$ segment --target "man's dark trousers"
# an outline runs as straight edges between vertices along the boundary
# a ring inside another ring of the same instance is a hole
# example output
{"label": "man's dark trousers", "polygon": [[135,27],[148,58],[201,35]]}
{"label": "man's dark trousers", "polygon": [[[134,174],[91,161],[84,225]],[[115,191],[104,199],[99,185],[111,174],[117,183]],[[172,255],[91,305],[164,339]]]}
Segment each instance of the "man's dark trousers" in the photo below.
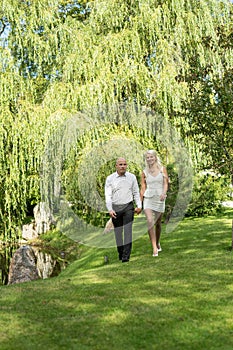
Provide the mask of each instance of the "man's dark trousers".
{"label": "man's dark trousers", "polygon": [[127,261],[131,258],[130,257],[132,246],[132,226],[134,218],[134,207],[133,202],[130,202],[130,203],[122,205],[113,205],[113,210],[117,213],[116,218],[113,218],[112,220],[114,227],[115,236],[117,248],[119,256],[119,259],[123,261]]}

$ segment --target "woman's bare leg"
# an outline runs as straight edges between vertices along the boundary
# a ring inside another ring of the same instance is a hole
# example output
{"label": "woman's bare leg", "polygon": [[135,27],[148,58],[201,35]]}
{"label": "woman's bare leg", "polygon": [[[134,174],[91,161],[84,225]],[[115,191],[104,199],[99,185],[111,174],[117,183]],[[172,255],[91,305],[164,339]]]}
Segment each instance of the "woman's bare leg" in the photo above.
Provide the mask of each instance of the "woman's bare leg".
{"label": "woman's bare leg", "polygon": [[150,209],[145,209],[144,211],[146,216],[148,229],[148,232],[152,246],[153,252],[154,255],[158,253],[157,248],[156,240],[155,229],[155,221],[154,212]]}
{"label": "woman's bare leg", "polygon": [[162,213],[156,213],[159,215],[156,221],[155,228],[156,243],[158,250],[160,247],[160,239],[161,231]]}

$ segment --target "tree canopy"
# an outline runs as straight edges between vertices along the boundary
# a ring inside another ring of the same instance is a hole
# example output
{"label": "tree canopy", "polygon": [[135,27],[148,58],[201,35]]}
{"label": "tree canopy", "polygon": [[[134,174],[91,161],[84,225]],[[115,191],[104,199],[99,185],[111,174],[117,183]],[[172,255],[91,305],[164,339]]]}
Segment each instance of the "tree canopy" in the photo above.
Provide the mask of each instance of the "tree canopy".
{"label": "tree canopy", "polygon": [[[87,108],[133,101],[139,105],[148,107],[167,118],[178,129],[185,140],[197,154],[204,154],[208,162],[204,165],[214,167],[226,173],[233,173],[229,160],[232,156],[231,82],[233,61],[232,40],[232,5],[230,1],[202,0],[153,0],[133,1],[129,0],[87,1],[52,0],[30,1],[3,0],[0,12],[0,31],[1,35],[0,56],[0,119],[0,181],[1,185],[0,200],[1,220],[4,224],[4,229],[9,230],[19,224],[27,213],[29,203],[34,204],[39,198],[39,176],[41,157],[48,137],[60,123],[74,114]],[[205,146],[200,148],[200,139]],[[211,138],[211,129],[215,136]],[[220,166],[224,161],[225,167]]]}

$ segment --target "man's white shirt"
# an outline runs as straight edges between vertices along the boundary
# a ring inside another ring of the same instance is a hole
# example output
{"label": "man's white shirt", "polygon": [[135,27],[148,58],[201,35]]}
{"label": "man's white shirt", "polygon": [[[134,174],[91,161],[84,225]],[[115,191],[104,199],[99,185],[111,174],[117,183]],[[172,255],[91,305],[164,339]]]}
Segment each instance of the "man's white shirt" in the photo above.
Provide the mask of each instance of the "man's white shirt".
{"label": "man's white shirt", "polygon": [[135,202],[137,207],[141,208],[142,206],[140,198],[139,188],[136,177],[133,173],[127,172],[123,175],[120,175],[116,172],[106,177],[105,190],[105,194],[106,206],[109,212],[112,210],[112,204],[119,205],[126,204],[133,201]]}

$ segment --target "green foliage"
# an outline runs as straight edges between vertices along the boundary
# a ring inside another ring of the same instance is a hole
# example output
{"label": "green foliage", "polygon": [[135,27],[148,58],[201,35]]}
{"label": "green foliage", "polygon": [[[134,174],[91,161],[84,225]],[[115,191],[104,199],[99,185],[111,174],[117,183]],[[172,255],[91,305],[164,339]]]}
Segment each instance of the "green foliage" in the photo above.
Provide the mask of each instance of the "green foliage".
{"label": "green foliage", "polygon": [[233,77],[232,66],[232,57],[230,53],[232,50],[233,24],[232,11],[232,4],[229,9],[229,23],[223,23],[219,22],[216,29],[216,35],[214,39],[210,34],[203,35],[202,42],[204,52],[207,56],[213,52],[218,52],[214,65],[207,61],[201,63],[194,54],[192,58],[192,68],[185,72],[184,76],[178,78],[186,82],[190,97],[182,102],[183,107],[181,112],[175,116],[176,124],[180,129],[184,138],[189,140],[192,144],[193,151],[193,159],[197,169],[210,168],[220,173],[231,177],[230,181],[233,183],[233,169],[232,165],[233,149],[233,140],[232,136],[233,132],[232,103],[232,81]]}
{"label": "green foliage", "polygon": [[[230,3],[213,0],[196,2],[190,1],[154,1],[148,0],[131,2],[125,0],[95,1],[90,3],[71,1],[45,1],[29,3],[3,0],[2,9],[11,29],[7,39],[7,46],[11,51],[6,58],[7,63],[13,60],[13,66],[25,77],[33,81],[41,78],[49,80],[47,89],[44,93],[44,103],[55,110],[61,108],[75,108],[80,110],[89,105],[96,105],[118,101],[135,99],[142,104],[149,104],[156,110],[162,113],[182,111],[182,102],[189,96],[186,74],[199,67],[212,66],[214,70],[222,69],[221,57],[223,53],[218,44],[218,29],[223,26],[229,29],[231,21],[229,10]],[[231,61],[231,51],[226,48],[224,55]],[[211,38],[211,45],[206,45],[209,41],[205,38]],[[35,90],[33,90],[34,98],[38,98]]]}
{"label": "green foliage", "polygon": [[226,177],[217,175],[212,172],[202,172],[196,175],[192,195],[192,200],[187,211],[186,216],[198,216],[213,215],[223,211],[222,202],[228,199],[228,196],[230,187],[228,185],[230,180]]}
{"label": "green foliage", "polygon": [[[3,0],[0,12],[0,121],[0,229],[6,239],[16,239],[22,223],[31,212],[31,207],[41,199],[39,186],[41,162],[48,139],[55,146],[57,141],[51,141],[51,135],[68,117],[87,108],[133,101],[141,105],[151,108],[165,117],[169,117],[175,127],[179,128],[195,157],[196,147],[206,161],[217,159],[213,166],[219,168],[223,160],[227,166],[222,167],[222,173],[232,174],[231,162],[232,154],[231,127],[231,69],[233,65],[232,44],[232,4],[227,1],[205,0],[196,1],[190,0],[162,1],[146,0],[133,2],[128,0],[82,1],[55,0],[31,1]],[[108,134],[114,138],[115,126],[107,125],[103,132],[98,129],[80,138],[75,160],[80,164],[97,140],[108,140]],[[134,139],[142,143],[143,147],[155,146],[163,153],[162,149],[156,140],[151,139],[146,143],[147,134],[134,129],[131,125],[127,125],[125,130],[120,130],[130,142]],[[67,172],[81,168],[70,165],[64,166],[64,180],[67,192],[73,199],[66,180]],[[100,194],[104,171],[100,170],[97,183]],[[205,145],[211,144],[210,148],[200,148],[196,146],[205,137]],[[218,145],[209,142],[212,128]],[[199,124],[209,126],[200,132]],[[130,164],[131,169],[137,173],[136,165]],[[73,177],[70,187],[74,188],[75,178]],[[218,95],[218,103],[212,104],[216,100],[215,89]],[[212,89],[207,89],[210,82]],[[82,201],[78,192],[77,197]]]}
{"label": "green foliage", "polygon": [[[211,171],[209,172],[203,172],[197,173],[194,177],[194,182],[192,192],[192,197],[187,209],[185,216],[190,217],[200,217],[208,215],[214,215],[223,212],[224,209],[222,205],[222,201],[230,200],[229,193],[230,193],[229,178],[226,176],[217,175]],[[177,197],[179,190],[179,182],[178,175],[175,169],[176,169],[175,164],[168,164],[167,168],[169,176],[169,189],[167,194],[165,214],[164,215],[164,220],[167,224],[169,222],[169,218],[176,203]]]}
{"label": "green foliage", "polygon": [[58,260],[60,256],[61,258],[61,251],[64,255],[66,261],[71,262],[78,259],[80,251],[80,248],[78,244],[60,232],[56,230],[52,230],[40,235],[38,239],[32,241],[32,244],[40,247],[43,251],[47,252],[53,257]]}
{"label": "green foliage", "polygon": [[9,268],[12,257],[14,253],[18,248],[18,246],[16,245],[3,245],[5,246],[0,245],[0,285],[5,285],[9,282],[8,281]]}
{"label": "green foliage", "polygon": [[164,221],[167,223],[168,223],[170,217],[176,203],[178,191],[179,191],[179,186],[178,175],[175,169],[175,164],[173,163],[167,165],[167,169],[169,180],[169,184],[166,201],[165,212],[163,216]]}

